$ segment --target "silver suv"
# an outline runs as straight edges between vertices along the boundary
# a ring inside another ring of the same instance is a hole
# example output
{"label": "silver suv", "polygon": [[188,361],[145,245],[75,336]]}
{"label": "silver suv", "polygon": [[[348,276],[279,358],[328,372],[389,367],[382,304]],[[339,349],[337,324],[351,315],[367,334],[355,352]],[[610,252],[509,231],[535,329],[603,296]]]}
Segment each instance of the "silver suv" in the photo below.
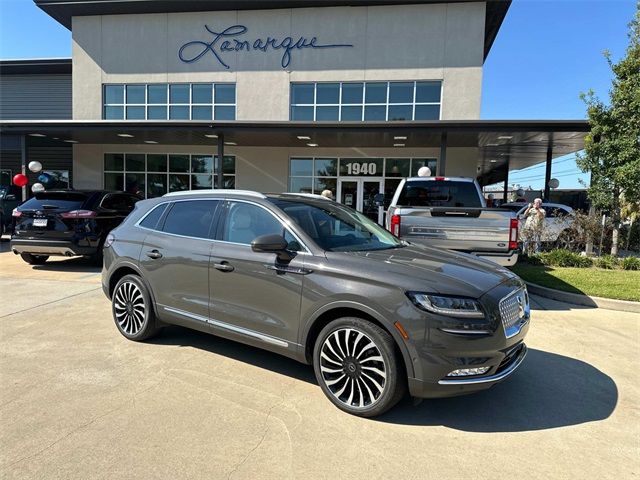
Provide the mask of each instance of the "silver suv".
{"label": "silver suv", "polygon": [[488,388],[515,372],[527,353],[523,340],[529,327],[529,302],[525,285],[517,276],[500,266],[469,255],[403,242],[357,211],[318,196],[217,190],[176,193],[140,202],[126,220],[110,234],[104,246],[103,290],[112,302],[113,319],[121,334],[138,342],[152,337],[163,325],[176,324],[267,349],[314,366],[317,381],[328,398],[343,411],[370,418],[386,411],[399,401],[407,389],[414,397],[438,397],[458,395]]}

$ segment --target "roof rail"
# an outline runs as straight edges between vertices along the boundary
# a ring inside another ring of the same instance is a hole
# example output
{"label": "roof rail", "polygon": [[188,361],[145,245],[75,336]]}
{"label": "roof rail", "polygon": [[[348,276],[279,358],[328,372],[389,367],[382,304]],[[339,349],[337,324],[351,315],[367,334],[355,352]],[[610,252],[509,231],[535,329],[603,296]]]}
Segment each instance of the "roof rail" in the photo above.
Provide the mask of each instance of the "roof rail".
{"label": "roof rail", "polygon": [[186,195],[211,194],[236,195],[245,195],[252,196],[260,198],[267,198],[265,195],[259,192],[246,190],[226,189],[204,189],[202,190],[192,190],[171,192],[162,196],[164,197],[168,197]]}
{"label": "roof rail", "polygon": [[304,193],[286,192],[282,192],[281,195],[298,196],[313,198],[325,200],[331,200],[331,199],[324,196],[318,194]]}

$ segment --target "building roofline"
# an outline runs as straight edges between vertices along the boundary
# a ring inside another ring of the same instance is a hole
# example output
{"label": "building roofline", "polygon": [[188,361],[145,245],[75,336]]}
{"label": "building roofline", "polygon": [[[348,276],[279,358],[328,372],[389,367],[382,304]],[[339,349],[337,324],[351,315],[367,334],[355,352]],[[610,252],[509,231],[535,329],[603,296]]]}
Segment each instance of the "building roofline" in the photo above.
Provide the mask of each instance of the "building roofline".
{"label": "building roofline", "polygon": [[[249,10],[297,8],[343,6],[369,6],[392,5],[454,3],[478,2],[478,0],[308,0],[304,2],[288,0],[105,0],[33,0],[36,5],[61,24],[70,30],[73,16],[183,12],[208,11]],[[512,0],[480,0],[486,2],[484,50],[484,58],[486,58],[496,37],[509,8]]]}
{"label": "building roofline", "polygon": [[44,74],[72,74],[72,62],[71,58],[38,58],[36,59],[14,59],[0,60],[0,75]]}

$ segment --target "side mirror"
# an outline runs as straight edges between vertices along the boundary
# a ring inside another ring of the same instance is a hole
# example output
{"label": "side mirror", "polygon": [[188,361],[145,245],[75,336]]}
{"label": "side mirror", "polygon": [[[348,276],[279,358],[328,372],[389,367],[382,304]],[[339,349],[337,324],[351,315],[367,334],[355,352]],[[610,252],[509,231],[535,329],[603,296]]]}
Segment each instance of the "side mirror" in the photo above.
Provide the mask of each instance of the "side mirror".
{"label": "side mirror", "polygon": [[383,193],[379,193],[374,196],[374,202],[376,206],[381,207],[379,206],[384,206],[384,195]]}
{"label": "side mirror", "polygon": [[6,201],[16,201],[16,198],[14,194],[9,194],[4,197],[5,202]]}
{"label": "side mirror", "polygon": [[263,235],[256,238],[251,242],[251,247],[254,252],[260,252],[275,253],[278,255],[278,259],[285,261],[291,260],[293,257],[287,250],[288,243],[286,241],[281,235],[273,234],[266,234],[268,235]]}

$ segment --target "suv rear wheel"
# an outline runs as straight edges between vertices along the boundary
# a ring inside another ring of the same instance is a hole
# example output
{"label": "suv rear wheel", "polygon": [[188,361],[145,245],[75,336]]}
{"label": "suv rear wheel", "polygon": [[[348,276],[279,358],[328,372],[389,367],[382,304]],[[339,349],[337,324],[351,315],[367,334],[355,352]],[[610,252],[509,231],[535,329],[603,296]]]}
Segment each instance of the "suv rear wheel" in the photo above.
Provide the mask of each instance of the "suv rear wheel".
{"label": "suv rear wheel", "polygon": [[158,329],[155,324],[155,316],[147,288],[139,277],[135,275],[127,275],[119,280],[113,292],[112,299],[112,312],[115,323],[120,333],[128,339],[135,341],[142,341],[152,337],[157,333]]}
{"label": "suv rear wheel", "polygon": [[39,255],[35,255],[28,253],[21,253],[20,255],[22,259],[26,262],[31,265],[41,265],[45,263],[49,257],[50,256]]}
{"label": "suv rear wheel", "polygon": [[396,352],[395,342],[389,333],[373,323],[354,317],[344,317],[331,322],[321,331],[316,341],[313,357],[316,378],[323,391],[336,406],[344,411],[358,416],[369,417],[380,415],[395,405],[402,397],[406,389],[406,380]]}

